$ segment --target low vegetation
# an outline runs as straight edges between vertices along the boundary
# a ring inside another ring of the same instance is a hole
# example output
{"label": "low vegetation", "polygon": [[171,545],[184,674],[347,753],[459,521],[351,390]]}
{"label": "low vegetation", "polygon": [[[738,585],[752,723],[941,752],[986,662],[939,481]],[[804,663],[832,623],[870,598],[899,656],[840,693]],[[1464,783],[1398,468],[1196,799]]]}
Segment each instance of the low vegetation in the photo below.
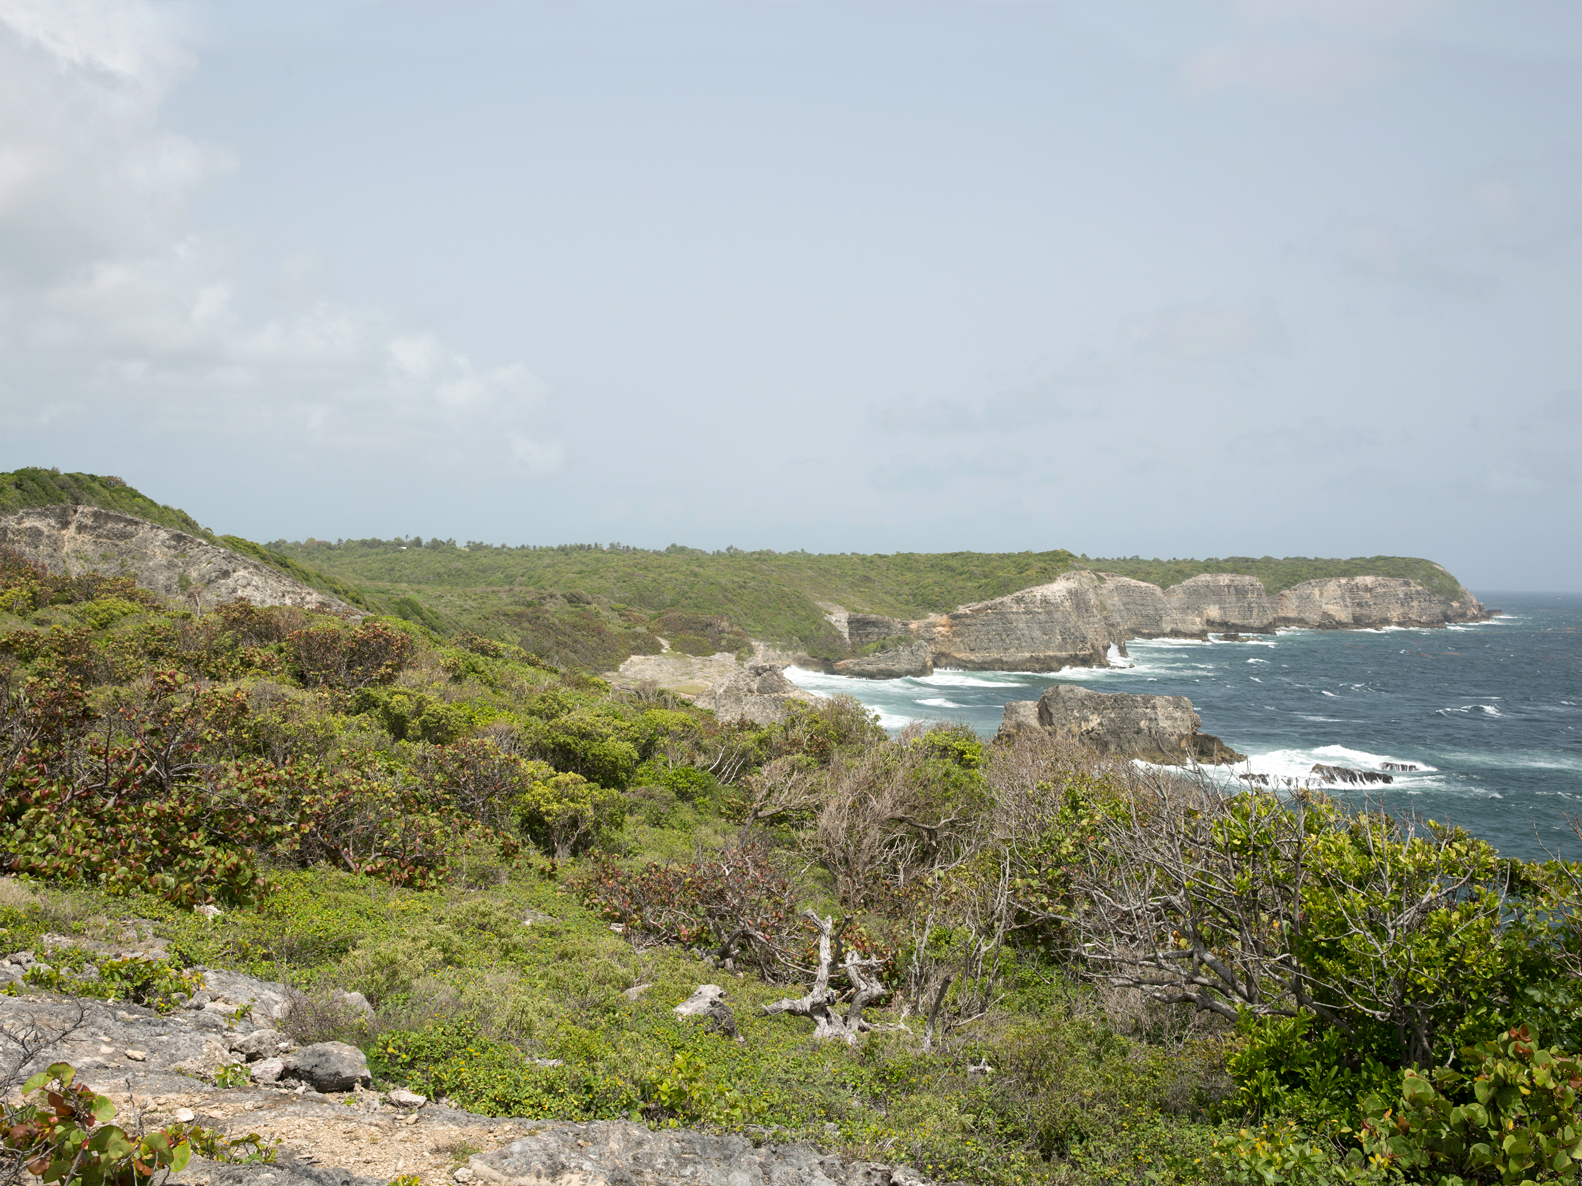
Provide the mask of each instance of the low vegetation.
{"label": "low vegetation", "polygon": [[[360,621],[238,602],[196,617],[117,577],[57,576],[0,555],[0,856],[19,877],[0,881],[0,947],[15,952],[78,935],[20,988],[108,995],[166,1009],[202,963],[287,980],[300,995],[289,1024],[300,1041],[340,1038],[363,1047],[377,1076],[488,1114],[689,1124],[807,1139],[871,1160],[909,1162],[938,1180],[980,1183],[1508,1183],[1574,1180],[1582,1139],[1576,1094],[1582,1086],[1582,868],[1508,861],[1456,827],[1352,811],[1322,796],[1233,795],[1032,736],[990,745],[958,727],[915,728],[891,739],[856,702],[835,698],[769,727],[723,721],[659,692],[621,692],[575,668],[479,634],[379,616]],[[135,917],[168,938],[168,957],[131,970],[94,958],[86,940],[118,933]],[[728,646],[734,619],[673,610],[663,629]],[[705,982],[724,987],[724,1008],[692,1021],[672,1009]],[[17,1111],[8,1156],[38,1161],[43,1129]],[[121,1133],[145,1163],[181,1135]],[[56,1120],[89,1127],[59,1081]],[[374,1015],[351,1011],[339,990],[363,992]]]}

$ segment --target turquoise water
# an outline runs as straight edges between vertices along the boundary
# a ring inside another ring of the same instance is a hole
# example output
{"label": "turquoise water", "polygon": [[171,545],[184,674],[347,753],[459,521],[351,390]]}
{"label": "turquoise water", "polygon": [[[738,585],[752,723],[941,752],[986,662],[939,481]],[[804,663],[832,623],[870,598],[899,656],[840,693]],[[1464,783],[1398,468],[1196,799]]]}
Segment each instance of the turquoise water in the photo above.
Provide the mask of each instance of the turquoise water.
{"label": "turquoise water", "polygon": [[785,674],[800,686],[825,694],[847,692],[878,712],[891,730],[914,720],[964,721],[986,737],[997,729],[1005,701],[1036,699],[1044,687],[1068,681],[1101,690],[1189,696],[1202,719],[1202,728],[1250,757],[1242,771],[1310,781],[1314,763],[1378,771],[1386,761],[1420,767],[1366,793],[1391,809],[1459,823],[1496,844],[1505,855],[1538,858],[1551,849],[1582,858],[1582,845],[1566,822],[1567,813],[1582,814],[1582,595],[1488,594],[1479,598],[1508,612],[1494,621],[1435,630],[1324,631],[1292,630],[1254,642],[1135,640],[1106,669],[1069,669],[1053,674],[941,671],[928,678],[879,681],[856,680],[793,668]]}

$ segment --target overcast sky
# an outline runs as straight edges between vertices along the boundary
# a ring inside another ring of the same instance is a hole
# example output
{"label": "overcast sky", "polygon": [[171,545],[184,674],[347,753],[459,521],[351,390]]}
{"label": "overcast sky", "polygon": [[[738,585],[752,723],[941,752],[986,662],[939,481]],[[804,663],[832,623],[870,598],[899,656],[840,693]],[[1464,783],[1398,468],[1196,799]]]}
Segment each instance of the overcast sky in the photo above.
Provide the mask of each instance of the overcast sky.
{"label": "overcast sky", "polygon": [[515,543],[590,541],[840,551],[1070,549],[1096,555],[1426,555],[1480,588],[1582,590],[1582,6],[1573,1],[1291,0],[1041,2],[813,0],[500,2],[0,0],[0,470],[31,464],[115,474],[219,529],[259,539],[414,534]]}

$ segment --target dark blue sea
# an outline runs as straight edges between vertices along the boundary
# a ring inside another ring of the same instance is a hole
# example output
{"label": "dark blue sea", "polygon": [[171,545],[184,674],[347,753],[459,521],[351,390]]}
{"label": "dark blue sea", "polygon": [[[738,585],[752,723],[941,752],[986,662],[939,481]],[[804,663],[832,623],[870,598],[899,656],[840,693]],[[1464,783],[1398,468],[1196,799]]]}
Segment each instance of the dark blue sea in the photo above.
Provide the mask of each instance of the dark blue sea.
{"label": "dark blue sea", "polygon": [[1488,593],[1479,599],[1506,612],[1491,622],[1445,628],[1344,631],[1287,630],[1254,642],[1135,640],[1104,669],[1066,669],[1056,674],[938,671],[931,677],[880,681],[858,680],[793,668],[785,674],[801,687],[826,694],[845,691],[880,713],[881,722],[894,731],[912,720],[964,721],[986,737],[995,733],[1006,701],[1036,699],[1044,687],[1068,681],[1100,690],[1189,696],[1201,717],[1203,729],[1250,757],[1238,771],[1319,784],[1309,772],[1316,763],[1377,772],[1387,763],[1416,765],[1388,786],[1326,788],[1359,800],[1365,795],[1394,812],[1454,822],[1491,841],[1507,856],[1540,859],[1550,852],[1582,859],[1582,845],[1566,821],[1567,813],[1582,816],[1582,595]]}

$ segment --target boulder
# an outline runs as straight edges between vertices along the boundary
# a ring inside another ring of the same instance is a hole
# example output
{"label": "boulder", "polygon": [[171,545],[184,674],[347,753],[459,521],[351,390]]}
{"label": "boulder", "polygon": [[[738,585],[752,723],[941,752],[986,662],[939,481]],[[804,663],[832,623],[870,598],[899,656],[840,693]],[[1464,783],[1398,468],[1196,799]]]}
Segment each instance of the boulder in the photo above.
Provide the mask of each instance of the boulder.
{"label": "boulder", "polygon": [[738,1029],[733,1013],[725,1003],[726,991],[718,985],[706,984],[699,986],[687,1000],[674,1007],[674,1012],[679,1016],[696,1018],[707,1022],[710,1032],[720,1033],[738,1042],[745,1041]]}
{"label": "boulder", "polygon": [[323,1042],[303,1047],[284,1058],[282,1077],[300,1080],[322,1093],[352,1091],[358,1085],[371,1086],[371,1076],[366,1058],[358,1048],[339,1042]]}
{"label": "boulder", "polygon": [[218,1006],[218,1012],[233,1012],[243,1006],[248,1006],[247,1017],[255,1024],[264,1025],[284,1019],[291,1006],[290,992],[283,983],[265,981],[230,971],[200,967],[203,977],[203,989],[188,1002],[187,1009],[198,1009]]}
{"label": "boulder", "polygon": [[278,1082],[284,1073],[284,1059],[280,1057],[271,1057],[262,1059],[249,1065],[248,1069],[255,1084],[273,1084]]}
{"label": "boulder", "polygon": [[1003,740],[1022,730],[1042,728],[1038,713],[1038,701],[1017,701],[1005,703],[1001,721],[995,740]]}
{"label": "boulder", "polygon": [[231,1044],[232,1051],[242,1055],[247,1061],[252,1062],[277,1056],[287,1050],[291,1044],[287,1038],[275,1029],[260,1029],[234,1039]]}
{"label": "boulder", "polygon": [[833,665],[834,672],[853,677],[875,679],[889,679],[930,675],[934,669],[932,649],[928,643],[918,640],[886,651],[839,661]]}
{"label": "boulder", "polygon": [[651,1130],[630,1121],[603,1121],[584,1124],[551,1124],[502,1148],[470,1158],[473,1180],[501,1186],[666,1186],[683,1181],[691,1186],[884,1186],[926,1186],[925,1180],[908,1167],[845,1161],[805,1143],[755,1146],[749,1138],[733,1134],[714,1135],[681,1129]]}

